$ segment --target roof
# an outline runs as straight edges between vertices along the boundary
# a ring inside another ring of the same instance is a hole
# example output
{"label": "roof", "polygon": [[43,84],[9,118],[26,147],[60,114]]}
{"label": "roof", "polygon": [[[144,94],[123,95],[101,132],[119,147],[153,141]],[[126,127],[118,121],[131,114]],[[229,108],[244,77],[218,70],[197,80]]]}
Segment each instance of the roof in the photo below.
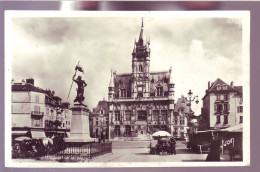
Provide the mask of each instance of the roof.
{"label": "roof", "polygon": [[109,112],[108,106],[108,102],[105,100],[101,100],[103,101],[99,101],[97,107],[96,106],[93,110],[93,114],[99,114],[101,109],[105,110],[104,111],[104,114],[108,114]]}
{"label": "roof", "polygon": [[[208,88],[205,95],[202,99],[203,99],[210,93],[225,92],[235,92],[243,94],[242,93],[242,86],[234,86],[232,87],[219,78],[218,78],[211,84],[210,88]],[[218,85],[219,86],[226,86],[227,88],[228,89],[223,89],[217,90]]]}
{"label": "roof", "polygon": [[29,92],[31,91],[33,92],[46,93],[45,90],[42,89],[38,87],[36,87],[31,84],[24,83],[26,84],[18,83],[20,84],[16,84],[12,85],[12,91],[25,91]]}
{"label": "roof", "polygon": [[190,111],[190,107],[188,106],[188,102],[187,98],[183,96],[184,97],[178,98],[178,99],[174,109],[174,112],[177,112],[181,109],[185,110],[184,111],[184,113],[189,113]]}
{"label": "roof", "polygon": [[[154,93],[156,89],[156,87],[161,86],[163,89],[163,91],[168,91],[168,84],[170,79],[170,75],[169,71],[160,71],[158,72],[150,72],[150,78],[149,76],[150,82],[150,93]],[[116,97],[118,97],[119,93],[119,89],[126,89],[127,91],[127,97],[131,97],[131,93],[132,73],[125,73],[121,74],[116,74],[114,77],[114,88]]]}

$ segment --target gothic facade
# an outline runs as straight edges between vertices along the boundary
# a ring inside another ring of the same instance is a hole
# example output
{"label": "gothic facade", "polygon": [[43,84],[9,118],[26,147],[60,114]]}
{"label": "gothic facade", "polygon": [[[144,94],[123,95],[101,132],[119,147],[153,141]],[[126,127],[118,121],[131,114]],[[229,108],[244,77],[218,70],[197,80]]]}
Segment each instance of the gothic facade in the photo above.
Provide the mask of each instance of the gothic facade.
{"label": "gothic facade", "polygon": [[144,40],[144,28],[143,21],[138,41],[135,41],[134,48],[132,54],[132,72],[130,73],[118,74],[114,72],[111,73],[111,77],[108,89],[109,125],[109,138],[114,139],[122,137],[126,138],[139,137],[143,137],[144,139],[154,132],[160,130],[164,130],[170,132],[172,135],[174,128],[173,116],[174,108],[174,86],[172,72],[171,68],[165,71],[151,72],[150,69],[150,56],[151,52],[150,47],[150,40]]}

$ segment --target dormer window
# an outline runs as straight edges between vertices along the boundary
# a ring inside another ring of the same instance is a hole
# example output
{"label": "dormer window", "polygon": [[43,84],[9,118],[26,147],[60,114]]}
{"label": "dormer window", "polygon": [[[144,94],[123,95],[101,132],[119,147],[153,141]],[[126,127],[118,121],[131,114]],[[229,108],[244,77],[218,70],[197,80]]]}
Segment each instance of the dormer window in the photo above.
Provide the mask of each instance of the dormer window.
{"label": "dormer window", "polygon": [[102,108],[100,111],[101,116],[102,115],[104,114],[104,110]]}
{"label": "dormer window", "polygon": [[222,89],[223,87],[223,90],[227,90],[227,85],[223,85]]}
{"label": "dormer window", "polygon": [[163,96],[163,87],[162,86],[158,86],[156,89],[156,95],[159,96]]}
{"label": "dormer window", "polygon": [[221,90],[221,86],[219,85],[217,85],[216,89],[219,90]]}
{"label": "dormer window", "polygon": [[126,89],[121,89],[120,92],[120,97],[126,97]]}

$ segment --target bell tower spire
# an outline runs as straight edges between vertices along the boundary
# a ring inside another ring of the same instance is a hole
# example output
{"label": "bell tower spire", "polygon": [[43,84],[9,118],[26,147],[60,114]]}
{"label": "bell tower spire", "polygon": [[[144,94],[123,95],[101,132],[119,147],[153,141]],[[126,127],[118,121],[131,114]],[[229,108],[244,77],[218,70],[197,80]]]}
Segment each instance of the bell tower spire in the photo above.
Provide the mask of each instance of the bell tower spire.
{"label": "bell tower spire", "polygon": [[144,36],[144,20],[142,17],[141,25],[141,29],[137,43],[135,40],[134,50],[133,48],[132,57],[132,97],[148,97],[150,91],[149,80],[150,72],[149,74],[150,64],[150,41],[145,41]]}

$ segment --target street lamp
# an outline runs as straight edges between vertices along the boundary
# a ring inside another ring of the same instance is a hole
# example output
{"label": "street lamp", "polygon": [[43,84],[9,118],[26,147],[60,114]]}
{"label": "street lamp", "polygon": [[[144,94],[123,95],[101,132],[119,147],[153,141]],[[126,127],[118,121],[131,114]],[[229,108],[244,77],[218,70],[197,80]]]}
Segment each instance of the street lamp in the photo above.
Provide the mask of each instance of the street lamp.
{"label": "street lamp", "polygon": [[[189,125],[190,123],[189,127],[192,127],[192,130],[195,123],[193,124],[192,124],[194,121],[191,122],[192,118],[191,120],[192,109],[191,111],[191,104],[194,100],[197,105],[199,103],[198,96],[197,94],[197,96],[193,96],[193,94],[191,90],[189,90],[188,95],[188,102],[187,106],[189,106],[190,107],[189,110]],[[192,132],[194,131],[189,130]]]}

